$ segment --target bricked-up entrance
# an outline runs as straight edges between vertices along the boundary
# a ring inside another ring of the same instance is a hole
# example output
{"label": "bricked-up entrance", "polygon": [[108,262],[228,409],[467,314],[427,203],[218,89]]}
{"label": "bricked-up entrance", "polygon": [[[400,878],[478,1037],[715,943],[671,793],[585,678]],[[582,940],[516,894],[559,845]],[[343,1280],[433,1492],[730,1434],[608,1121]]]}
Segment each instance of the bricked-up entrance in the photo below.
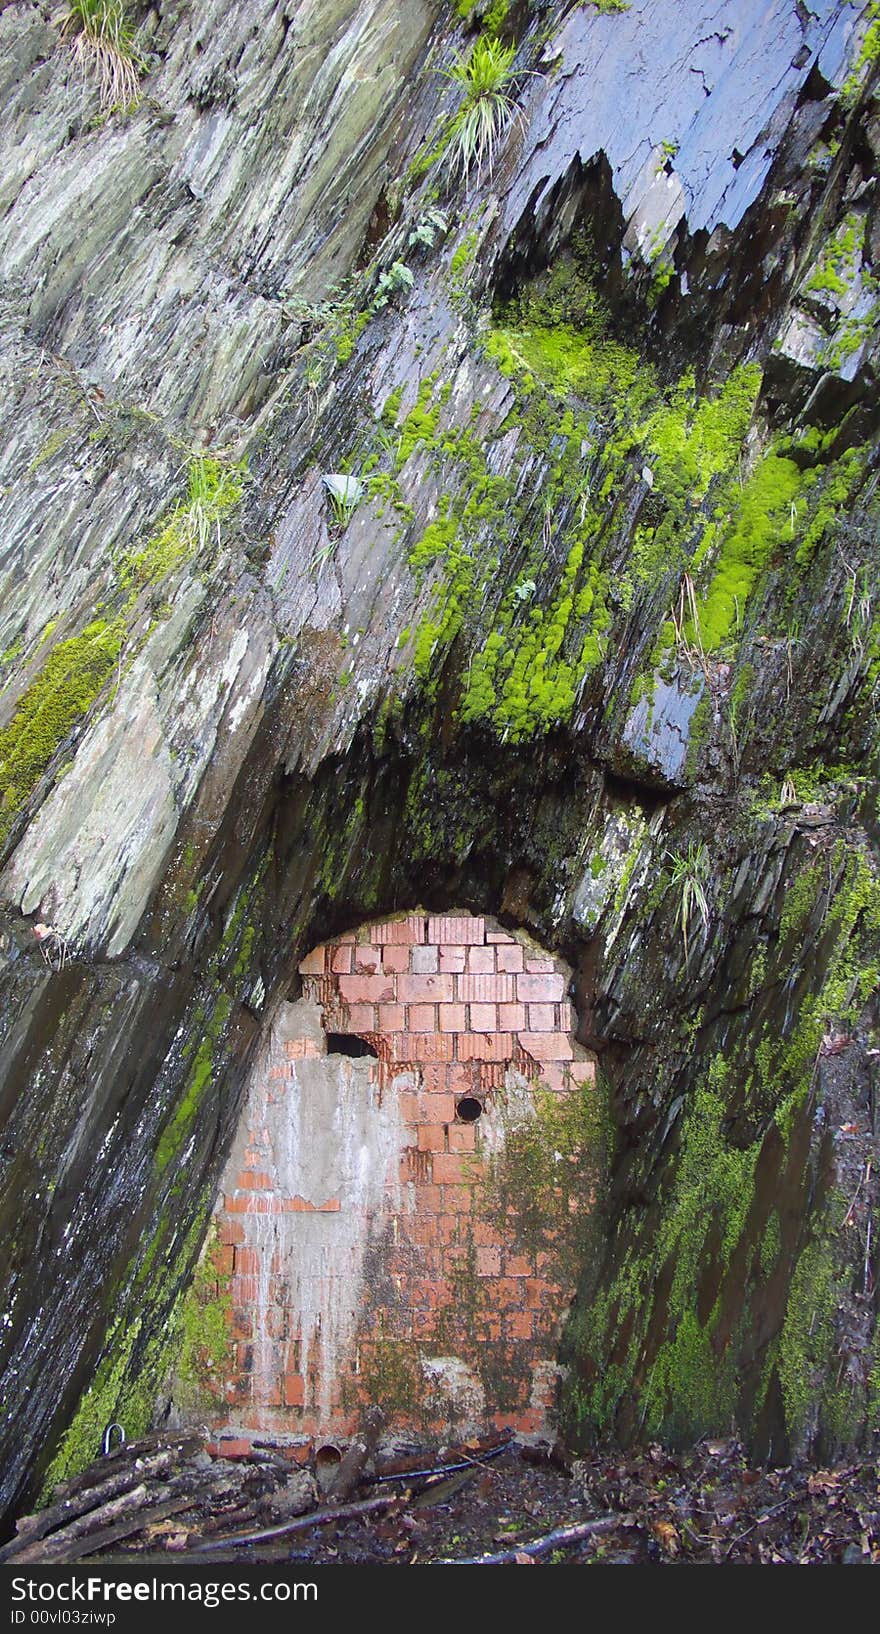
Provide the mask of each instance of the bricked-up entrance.
{"label": "bricked-up entrance", "polygon": [[[592,1096],[594,1061],[574,1040],[566,965],[482,916],[415,914],[365,926],[313,951],[302,963],[303,997],[282,1007],[266,1056],[255,1071],[218,1208],[218,1261],[228,1276],[231,1322],[225,1425],[237,1432],[267,1431],[302,1440],[352,1433],[365,1403],[380,1401],[393,1429],[425,1437],[511,1427],[525,1434],[545,1431],[555,1395],[557,1341],[575,1276],[565,1248],[590,1206],[590,1159],[584,1148],[585,1109]],[[327,1053],[328,1036],[339,1045],[356,1035],[370,1050]]]}

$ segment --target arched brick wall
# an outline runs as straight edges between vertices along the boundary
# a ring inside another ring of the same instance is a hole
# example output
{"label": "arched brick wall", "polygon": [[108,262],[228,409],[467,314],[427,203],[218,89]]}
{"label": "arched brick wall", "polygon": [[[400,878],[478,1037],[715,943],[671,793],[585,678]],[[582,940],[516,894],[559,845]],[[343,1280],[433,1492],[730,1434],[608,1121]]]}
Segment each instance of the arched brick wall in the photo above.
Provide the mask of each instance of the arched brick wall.
{"label": "arched brick wall", "polygon": [[[350,1434],[366,1402],[381,1401],[395,1431],[426,1437],[510,1427],[526,1435],[546,1430],[556,1386],[555,1356],[561,1322],[572,1293],[571,1229],[589,1209],[589,1154],[584,1155],[578,1119],[594,1080],[594,1060],[573,1040],[566,965],[483,916],[415,914],[363,927],[314,950],[302,963],[303,997],[282,1009],[266,1056],[254,1074],[217,1212],[217,1264],[227,1278],[230,1330],[225,1425],[230,1433],[272,1432],[294,1440]],[[327,1034],[357,1035],[377,1052],[359,1058],[327,1052]]]}

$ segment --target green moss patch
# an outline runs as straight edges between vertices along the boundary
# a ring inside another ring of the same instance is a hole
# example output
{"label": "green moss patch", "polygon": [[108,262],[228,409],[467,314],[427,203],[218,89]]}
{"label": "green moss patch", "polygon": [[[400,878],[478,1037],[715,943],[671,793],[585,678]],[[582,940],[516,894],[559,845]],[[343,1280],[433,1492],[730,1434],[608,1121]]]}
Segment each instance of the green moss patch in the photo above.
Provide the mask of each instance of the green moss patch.
{"label": "green moss patch", "polygon": [[89,713],[117,667],[125,637],[125,622],[120,617],[112,621],[94,620],[80,634],[57,644],[20,702],[9,724],[0,734],[0,839],[5,837],[18,811],[23,807],[66,738]]}

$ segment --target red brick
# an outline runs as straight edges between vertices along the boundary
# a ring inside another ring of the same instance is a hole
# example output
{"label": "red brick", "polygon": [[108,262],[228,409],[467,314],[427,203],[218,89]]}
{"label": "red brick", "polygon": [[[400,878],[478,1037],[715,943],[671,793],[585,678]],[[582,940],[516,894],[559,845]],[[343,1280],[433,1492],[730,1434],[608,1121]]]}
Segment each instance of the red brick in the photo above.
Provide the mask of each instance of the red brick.
{"label": "red brick", "polygon": [[482,945],[485,940],[485,922],[483,917],[461,916],[429,916],[427,942],[434,943],[464,945]]}
{"label": "red brick", "polygon": [[353,949],[349,944],[332,949],[330,965],[331,971],[336,974],[350,974],[352,969],[352,955]]}
{"label": "red brick", "polygon": [[238,1192],[231,1194],[227,1194],[224,1198],[224,1207],[226,1211],[236,1214],[258,1214],[279,1212],[279,1204],[277,1199],[260,1193],[252,1192]]}
{"label": "red brick", "polygon": [[521,945],[515,942],[509,946],[499,946],[496,951],[496,967],[498,971],[511,972],[521,972],[524,968],[524,953]]}
{"label": "red brick", "polygon": [[456,997],[460,1002],[495,1003],[505,1003],[514,1001],[517,995],[515,985],[518,978],[507,974],[469,974],[456,977]]}
{"label": "red brick", "polygon": [[399,1172],[401,1181],[407,1183],[414,1181],[420,1188],[432,1184],[432,1154],[417,1147],[409,1146],[401,1151],[399,1161]]}
{"label": "red brick", "polygon": [[446,1186],[460,1184],[467,1180],[469,1175],[463,1154],[452,1153],[448,1154],[438,1153],[434,1156],[433,1167],[433,1177],[434,1183]]}
{"label": "red brick", "polygon": [[230,1332],[234,1338],[248,1339],[253,1337],[254,1327],[254,1313],[251,1306],[232,1309],[230,1320]]}
{"label": "red brick", "polygon": [[356,946],[354,950],[354,967],[356,972],[362,972],[368,974],[374,974],[379,971],[382,964],[382,958],[381,949],[369,944]]}
{"label": "red brick", "polygon": [[514,1040],[511,1034],[490,1034],[468,1033],[457,1035],[458,1058],[462,1061],[475,1060],[493,1060],[502,1061],[512,1060],[514,1055]]}
{"label": "red brick", "polygon": [[546,1062],[541,1065],[541,1083],[556,1093],[562,1093],[568,1091],[568,1063]]}
{"label": "red brick", "polygon": [[245,1306],[255,1304],[259,1296],[259,1284],[256,1276],[241,1276],[233,1275],[230,1282],[230,1295],[233,1306]]}
{"label": "red brick", "polygon": [[215,1441],[208,1442],[206,1449],[211,1456],[226,1460],[244,1459],[250,1457],[252,1450],[252,1441],[242,1438],[225,1437]]}
{"label": "red brick", "polygon": [[526,1007],[516,1003],[501,1003],[498,1007],[498,1023],[501,1030],[513,1032],[520,1031],[525,1027],[526,1019]]}
{"label": "red brick", "polygon": [[310,1039],[295,1039],[286,1041],[285,1050],[286,1057],[291,1060],[318,1057],[324,1053],[316,1042]]}
{"label": "red brick", "polygon": [[410,1003],[421,1003],[452,1002],[454,998],[454,986],[455,978],[451,975],[436,974],[402,975],[397,979],[397,998],[399,1002]]}
{"label": "red brick", "polygon": [[382,948],[382,968],[387,973],[403,973],[409,971],[412,950],[409,945],[387,945]]}
{"label": "red brick", "polygon": [[335,1213],[340,1211],[341,1205],[339,1198],[331,1198],[323,1201],[317,1205],[317,1212],[324,1213]]}
{"label": "red brick", "polygon": [[235,1265],[236,1254],[246,1253],[246,1250],[235,1250],[232,1246],[224,1245],[218,1245],[212,1249],[210,1257],[211,1265],[218,1276],[223,1277],[231,1274]]}
{"label": "red brick", "polygon": [[535,974],[549,974],[554,972],[556,968],[552,958],[546,957],[540,957],[526,954],[525,968],[528,973]]}
{"label": "red brick", "polygon": [[287,1374],[284,1379],[284,1404],[288,1407],[303,1407],[305,1402],[305,1382],[301,1374]]}
{"label": "red brick", "polygon": [[529,1004],[528,1009],[528,1029],[534,1032],[544,1031],[548,1032],[557,1031],[556,1020],[556,1006],[552,1004]]}
{"label": "red brick", "polygon": [[407,1009],[408,1031],[422,1033],[434,1033],[437,1029],[436,1006],[432,1004],[410,1004]]}
{"label": "red brick", "polygon": [[469,973],[480,974],[495,974],[495,951],[493,947],[469,947],[467,957],[467,969]]}
{"label": "red brick", "polygon": [[461,1004],[439,1004],[438,1009],[439,1028],[441,1032],[460,1032],[465,1031],[466,1023],[465,1005]]}
{"label": "red brick", "polygon": [[500,930],[486,930],[486,939],[487,943],[497,945],[514,943],[514,939],[510,933]]}
{"label": "red brick", "polygon": [[549,1003],[561,1001],[565,995],[565,986],[564,979],[559,973],[552,972],[541,974],[521,974],[516,977],[516,997],[520,1002],[533,1003]]}
{"label": "red brick", "polygon": [[460,1183],[446,1185],[443,1189],[444,1199],[444,1210],[449,1214],[471,1213],[474,1205],[474,1188],[483,1173],[476,1158],[467,1158],[467,1154],[461,1154],[460,1161],[467,1163],[467,1168],[462,1171],[462,1179]]}
{"label": "red brick", "polygon": [[[422,916],[409,916],[389,921],[371,927],[371,934],[373,942],[380,945],[392,944],[410,946],[423,943],[425,939],[425,922]],[[436,939],[429,935],[427,939],[431,941]]]}
{"label": "red brick", "polygon": [[446,1151],[446,1129],[444,1125],[421,1124],[417,1132],[417,1141],[419,1149],[436,1153]]}
{"label": "red brick", "polygon": [[405,1027],[405,1009],[403,1005],[386,1003],[378,1006],[378,1029],[381,1033],[388,1034],[403,1031]]}
{"label": "red brick", "polygon": [[463,946],[446,945],[439,947],[439,968],[442,973],[462,973],[465,969],[467,949]]}
{"label": "red brick", "polygon": [[274,1305],[268,1307],[264,1316],[266,1334],[274,1341],[282,1341],[286,1339],[289,1331],[289,1314],[287,1310]]}
{"label": "red brick", "polygon": [[354,1033],[374,1032],[376,1028],[376,1006],[369,1004],[352,1004],[347,1006],[347,1029]]}
{"label": "red brick", "polygon": [[473,1152],[476,1148],[476,1135],[477,1125],[473,1123],[454,1122],[448,1126],[448,1147],[450,1151],[463,1152]]}
{"label": "red brick", "polygon": [[569,1066],[569,1077],[572,1082],[579,1085],[596,1083],[596,1063],[592,1058],[585,1060],[572,1060]]}
{"label": "red brick", "polygon": [[241,1190],[268,1191],[274,1189],[272,1177],[265,1171],[242,1170],[239,1174],[236,1181],[236,1188]]}
{"label": "red brick", "polygon": [[394,1046],[395,1057],[398,1061],[415,1062],[448,1061],[452,1059],[455,1040],[458,1035],[434,1033],[407,1033],[395,1035]]}
{"label": "red brick", "polygon": [[506,1276],[516,1278],[533,1276],[535,1274],[533,1261],[529,1257],[508,1252],[505,1256],[504,1271]]}
{"label": "red brick", "polygon": [[470,1026],[472,1031],[495,1033],[498,1029],[498,1023],[497,1006],[493,1004],[485,1004],[471,1003],[469,1007]]}
{"label": "red brick", "polygon": [[501,1247],[496,1245],[476,1247],[477,1276],[494,1278],[500,1276],[501,1270]]}
{"label": "red brick", "polygon": [[439,962],[439,950],[436,946],[426,945],[413,948],[411,952],[411,969],[414,974],[430,974],[438,972]]}
{"label": "red brick", "polygon": [[360,974],[340,977],[338,983],[340,994],[347,1004],[372,1004],[391,1001],[395,999],[394,982],[390,976],[381,973],[372,975]]}
{"label": "red brick", "polygon": [[[234,1269],[237,1274],[243,1276],[254,1276],[259,1274],[260,1266],[260,1257],[254,1249],[245,1247],[240,1247],[235,1250]],[[228,1269],[232,1271],[232,1265]]]}
{"label": "red brick", "polygon": [[573,1053],[571,1042],[566,1036],[556,1032],[540,1032],[526,1031],[518,1034],[520,1045],[537,1061],[552,1061],[571,1060]]}
{"label": "red brick", "polygon": [[307,955],[300,963],[299,972],[303,975],[323,975],[325,970],[325,962],[327,950],[325,946],[320,946]]}
{"label": "red brick", "polygon": [[403,1121],[407,1123],[414,1123],[421,1118],[423,1111],[420,1095],[412,1091],[404,1091],[397,1094],[397,1102],[400,1115]]}
{"label": "red brick", "polygon": [[574,1031],[576,1023],[573,1007],[569,1001],[563,1001],[559,1007],[559,1023],[560,1030],[570,1033]]}

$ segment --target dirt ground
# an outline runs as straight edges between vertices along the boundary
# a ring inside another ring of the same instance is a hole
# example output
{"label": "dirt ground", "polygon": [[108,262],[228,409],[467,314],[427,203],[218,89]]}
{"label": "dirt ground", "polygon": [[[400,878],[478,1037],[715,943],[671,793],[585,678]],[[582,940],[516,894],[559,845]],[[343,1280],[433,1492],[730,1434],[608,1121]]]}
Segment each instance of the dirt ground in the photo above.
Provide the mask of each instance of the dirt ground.
{"label": "dirt ground", "polygon": [[[74,1545],[77,1557],[119,1562],[140,1559],[276,1565],[282,1563],[416,1565],[504,1556],[510,1564],[880,1564],[880,1475],[876,1459],[834,1468],[750,1468],[738,1442],[705,1440],[681,1455],[654,1446],[626,1453],[606,1451],[578,1460],[512,1443],[488,1449],[459,1447],[447,1456],[456,1467],[436,1470],[436,1457],[370,1470],[334,1512],[309,1471],[294,1468],[279,1449],[259,1449],[236,1463],[189,1451],[171,1482],[184,1497],[145,1505],[127,1520],[125,1541],[106,1531]],[[33,1559],[66,1558],[60,1531],[31,1546]]]}

